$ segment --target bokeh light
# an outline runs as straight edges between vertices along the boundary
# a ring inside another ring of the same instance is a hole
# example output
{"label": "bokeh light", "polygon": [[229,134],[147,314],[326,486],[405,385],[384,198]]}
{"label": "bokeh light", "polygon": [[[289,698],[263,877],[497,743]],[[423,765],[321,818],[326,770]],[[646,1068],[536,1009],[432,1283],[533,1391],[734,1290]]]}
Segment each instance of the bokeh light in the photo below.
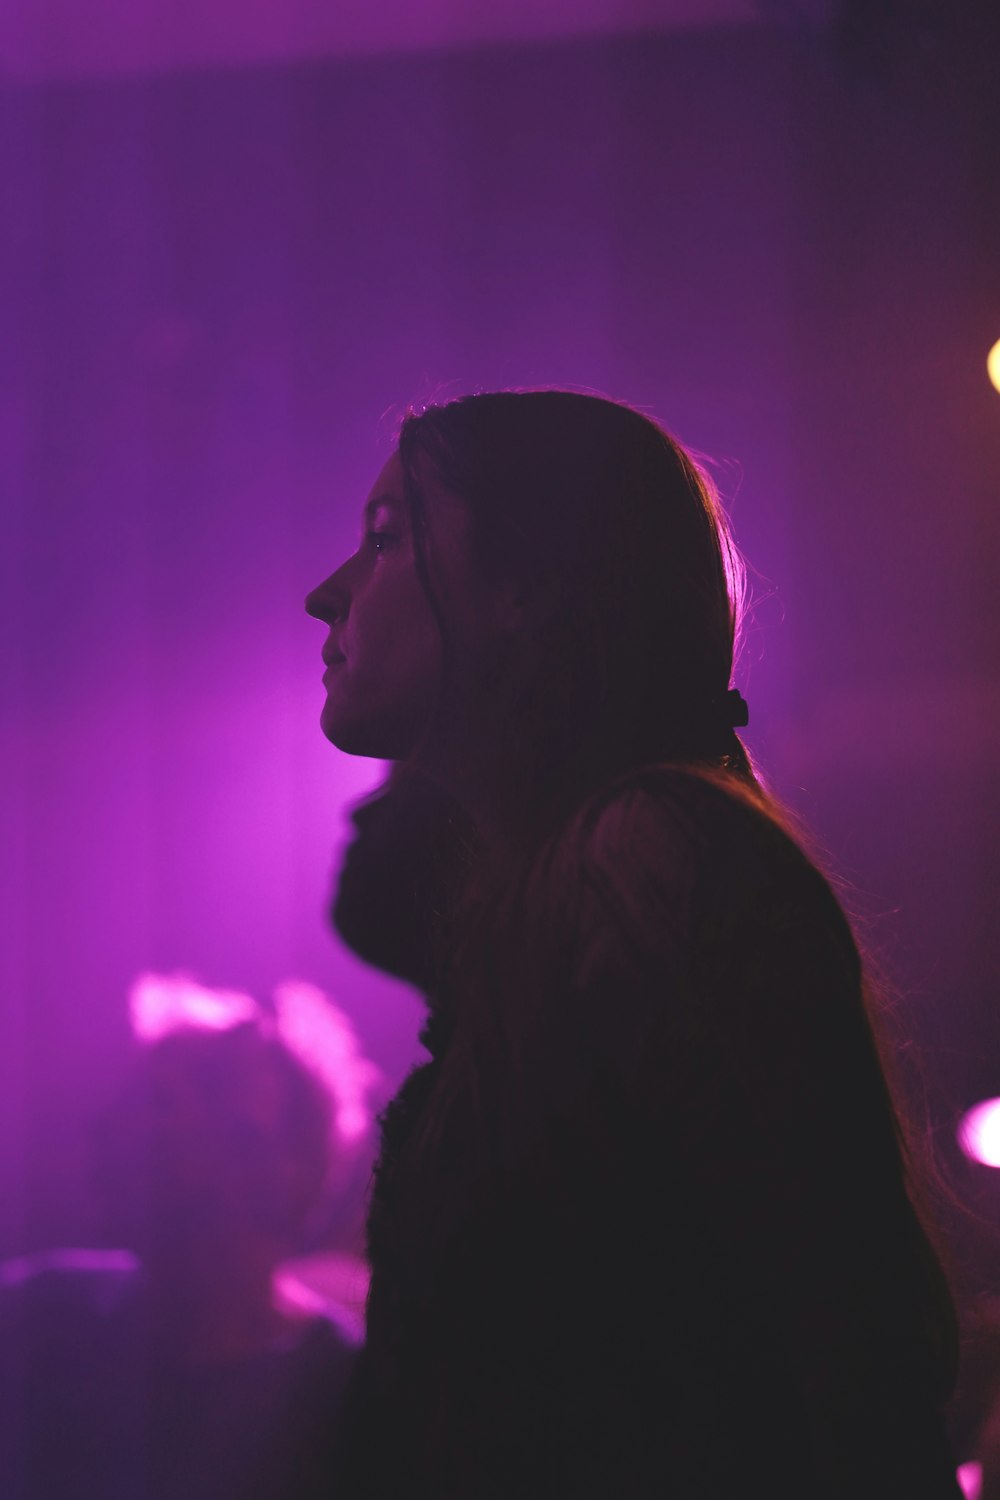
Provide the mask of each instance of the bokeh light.
{"label": "bokeh light", "polygon": [[959,1485],[965,1500],[980,1500],[982,1489],[982,1466],[978,1462],[970,1461],[961,1465],[956,1473]]}
{"label": "bokeh light", "polygon": [[278,985],[274,994],[277,1030],[282,1039],[320,1074],[335,1100],[337,1133],[341,1141],[349,1144],[359,1141],[373,1124],[373,1110],[369,1102],[369,1094],[382,1080],[381,1071],[363,1052],[356,1032],[347,1014],[318,986],[292,979]]}
{"label": "bokeh light", "polygon": [[336,1135],[344,1147],[359,1143],[374,1123],[374,1109],[369,1096],[384,1082],[381,1070],[365,1055],[352,1022],[343,1009],[318,986],[291,978],[275,987],[272,1015],[247,993],[208,986],[186,973],[164,974],[144,973],[136,977],[129,991],[129,1015],[134,1033],[139,1040],[151,1044],[177,1028],[192,1027],[221,1031],[250,1019],[271,1029],[320,1076],[334,1102]]}
{"label": "bokeh light", "polygon": [[989,1167],[1000,1168],[1000,1098],[993,1098],[977,1104],[964,1115],[958,1127],[958,1138],[961,1148],[969,1158]]}
{"label": "bokeh light", "polygon": [[213,1030],[224,1030],[244,1020],[255,1019],[259,1014],[259,1008],[251,996],[241,992],[205,987],[186,974],[161,975],[146,973],[138,976],[129,990],[129,1014],[134,1033],[141,1041],[152,1042],[180,1026],[191,1025]]}
{"label": "bokeh light", "polygon": [[998,339],[989,352],[987,359],[987,368],[990,379],[995,389],[1000,393],[1000,339]]}

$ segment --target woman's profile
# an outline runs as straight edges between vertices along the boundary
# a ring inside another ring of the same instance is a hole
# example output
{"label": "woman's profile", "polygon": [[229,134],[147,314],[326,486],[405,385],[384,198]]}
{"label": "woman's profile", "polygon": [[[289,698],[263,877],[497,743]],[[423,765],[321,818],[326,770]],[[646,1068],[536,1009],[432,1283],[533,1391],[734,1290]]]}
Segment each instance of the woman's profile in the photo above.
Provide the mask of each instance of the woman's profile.
{"label": "woman's profile", "polygon": [[446,914],[437,923],[429,1063],[412,1075],[388,1112],[368,1227],[372,1275],[366,1349],[358,1365],[340,1475],[344,1495],[474,1500],[531,1495],[586,1497],[941,1497],[958,1495],[941,1414],[954,1374],[953,1316],[944,1279],[908,1192],[908,1151],[880,1059],[859,951],[835,896],[757,777],[738,735],[747,707],[731,683],[740,607],[740,564],[709,482],[684,449],[643,413],[597,396],[547,390],[470,395],[409,416],[365,506],[360,547],[307,598],[307,610],[326,623],[323,732],[343,752],[395,761],[452,797],[473,830],[456,853]]}

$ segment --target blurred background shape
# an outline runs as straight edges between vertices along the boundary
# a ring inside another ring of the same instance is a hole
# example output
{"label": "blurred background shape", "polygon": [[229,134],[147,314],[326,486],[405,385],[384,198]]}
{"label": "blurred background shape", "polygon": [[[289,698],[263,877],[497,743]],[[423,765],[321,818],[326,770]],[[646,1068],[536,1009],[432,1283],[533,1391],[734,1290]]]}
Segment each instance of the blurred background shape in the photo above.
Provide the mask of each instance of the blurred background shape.
{"label": "blurred background shape", "polygon": [[980,1464],[975,1461],[970,1461],[959,1466],[958,1477],[962,1492],[966,1500],[980,1500],[982,1493],[982,1469]]}
{"label": "blurred background shape", "polygon": [[340,1256],[327,1271],[323,1289],[309,1283],[307,1251],[314,1236],[324,1237],[352,1147],[338,1129],[336,1096],[312,1060],[299,1054],[249,996],[213,992],[189,978],[146,975],[131,992],[137,1037],[122,1085],[96,1121],[92,1137],[95,1195],[103,1210],[102,1246],[54,1247],[0,1262],[0,1462],[5,1494],[20,1500],[54,1500],[67,1494],[156,1496],[163,1500],[254,1500],[324,1494],[329,1446],[363,1327]]}
{"label": "blurred background shape", "polygon": [[258,1015],[258,1007],[252,997],[238,992],[209,989],[187,975],[166,976],[144,974],[137,977],[130,988],[128,999],[131,1026],[138,1039],[149,1042],[181,1026],[190,1025],[212,1030],[222,1030]]}

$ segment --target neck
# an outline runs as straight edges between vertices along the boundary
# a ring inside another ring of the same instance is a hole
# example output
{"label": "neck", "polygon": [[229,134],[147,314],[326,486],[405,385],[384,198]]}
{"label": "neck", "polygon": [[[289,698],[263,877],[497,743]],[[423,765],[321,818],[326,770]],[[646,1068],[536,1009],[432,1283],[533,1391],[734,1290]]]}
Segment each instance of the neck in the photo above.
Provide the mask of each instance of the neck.
{"label": "neck", "polygon": [[518,847],[528,835],[527,801],[522,794],[521,777],[512,774],[513,766],[489,746],[467,750],[453,742],[446,748],[423,747],[410,762],[413,767],[458,804],[469,818],[489,848],[511,850]]}

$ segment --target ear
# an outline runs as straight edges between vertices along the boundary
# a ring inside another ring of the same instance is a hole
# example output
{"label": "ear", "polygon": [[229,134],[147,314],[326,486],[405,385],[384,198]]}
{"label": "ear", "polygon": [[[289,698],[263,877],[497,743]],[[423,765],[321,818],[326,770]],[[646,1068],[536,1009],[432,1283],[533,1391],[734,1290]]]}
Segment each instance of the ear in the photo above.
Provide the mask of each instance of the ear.
{"label": "ear", "polygon": [[561,592],[556,581],[539,581],[531,582],[519,581],[502,581],[493,586],[491,602],[494,620],[500,633],[514,636],[535,631],[555,615],[560,608]]}

